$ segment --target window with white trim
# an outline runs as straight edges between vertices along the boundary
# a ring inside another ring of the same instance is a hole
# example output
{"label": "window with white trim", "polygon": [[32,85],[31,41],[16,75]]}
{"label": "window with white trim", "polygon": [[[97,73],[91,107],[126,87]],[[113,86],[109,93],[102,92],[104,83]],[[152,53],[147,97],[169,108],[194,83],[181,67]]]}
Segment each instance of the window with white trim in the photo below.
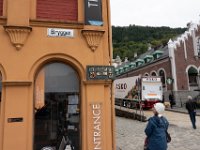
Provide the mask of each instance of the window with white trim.
{"label": "window with white trim", "polygon": [[162,80],[163,87],[165,87],[165,80],[166,80],[165,76],[165,72],[162,70],[159,71],[159,75],[161,78],[161,82]]}
{"label": "window with white trim", "polygon": [[200,37],[198,37],[197,40],[197,53],[200,58]]}

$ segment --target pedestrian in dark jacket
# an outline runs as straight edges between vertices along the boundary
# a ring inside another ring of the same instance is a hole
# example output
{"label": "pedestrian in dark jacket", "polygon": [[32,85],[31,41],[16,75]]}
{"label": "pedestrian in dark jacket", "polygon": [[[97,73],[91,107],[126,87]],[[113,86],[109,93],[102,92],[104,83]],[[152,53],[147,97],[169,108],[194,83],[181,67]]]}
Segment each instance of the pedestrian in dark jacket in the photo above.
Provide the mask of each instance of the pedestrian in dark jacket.
{"label": "pedestrian in dark jacket", "polygon": [[145,130],[145,133],[147,137],[147,150],[167,150],[166,130],[168,129],[169,123],[165,117],[163,115],[165,108],[165,106],[161,103],[156,103],[154,106],[153,110],[154,116],[149,118],[148,123]]}
{"label": "pedestrian in dark jacket", "polygon": [[169,100],[171,108],[172,109],[174,104],[175,104],[174,96],[171,94],[169,94]]}
{"label": "pedestrian in dark jacket", "polygon": [[197,106],[196,101],[193,100],[191,96],[188,96],[188,101],[186,103],[186,109],[188,110],[189,116],[194,130],[195,128],[196,130],[196,108]]}

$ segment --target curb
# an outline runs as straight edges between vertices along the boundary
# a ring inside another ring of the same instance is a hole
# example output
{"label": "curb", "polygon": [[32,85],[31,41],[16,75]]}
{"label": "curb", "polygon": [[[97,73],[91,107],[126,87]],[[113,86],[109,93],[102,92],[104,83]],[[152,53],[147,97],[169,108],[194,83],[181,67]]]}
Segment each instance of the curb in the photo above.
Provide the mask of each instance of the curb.
{"label": "curb", "polygon": [[136,120],[140,121],[145,122],[147,121],[147,117],[143,115],[137,114],[134,112],[128,112],[128,111],[115,108],[115,112],[117,116],[124,117]]}
{"label": "curb", "polygon": [[[181,111],[179,107],[179,110],[175,108],[173,109],[167,108],[164,110],[169,111],[170,111],[178,113],[188,114],[187,110],[183,109]],[[196,116],[200,116],[200,112],[198,111],[196,114]]]}

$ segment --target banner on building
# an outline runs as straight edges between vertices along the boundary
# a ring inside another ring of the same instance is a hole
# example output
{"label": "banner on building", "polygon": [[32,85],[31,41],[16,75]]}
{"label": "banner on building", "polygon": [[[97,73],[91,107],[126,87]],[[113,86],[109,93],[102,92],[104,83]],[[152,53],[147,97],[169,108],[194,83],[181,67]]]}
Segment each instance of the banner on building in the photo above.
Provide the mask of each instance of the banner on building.
{"label": "banner on building", "polygon": [[85,24],[88,25],[102,26],[103,25],[102,16],[102,0],[85,0]]}

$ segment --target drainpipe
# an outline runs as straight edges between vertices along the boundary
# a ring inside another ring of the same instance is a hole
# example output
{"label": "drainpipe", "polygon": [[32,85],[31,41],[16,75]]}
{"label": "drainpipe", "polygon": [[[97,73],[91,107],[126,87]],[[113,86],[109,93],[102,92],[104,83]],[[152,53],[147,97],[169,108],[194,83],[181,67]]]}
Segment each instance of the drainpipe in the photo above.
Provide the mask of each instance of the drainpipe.
{"label": "drainpipe", "polygon": [[[111,94],[110,98],[111,104],[111,126],[112,124],[111,128],[112,132],[111,130],[112,134],[111,132],[112,136],[112,150],[116,150],[115,134],[115,106],[114,91],[113,83],[111,83],[111,88],[110,86],[111,93],[109,94]],[[110,0],[106,0],[107,8],[107,15],[108,31],[108,35],[109,51],[108,49],[109,53],[110,65],[112,65],[112,56],[113,58],[112,53],[113,50],[112,45],[112,29],[110,15],[111,17],[110,8]]]}

